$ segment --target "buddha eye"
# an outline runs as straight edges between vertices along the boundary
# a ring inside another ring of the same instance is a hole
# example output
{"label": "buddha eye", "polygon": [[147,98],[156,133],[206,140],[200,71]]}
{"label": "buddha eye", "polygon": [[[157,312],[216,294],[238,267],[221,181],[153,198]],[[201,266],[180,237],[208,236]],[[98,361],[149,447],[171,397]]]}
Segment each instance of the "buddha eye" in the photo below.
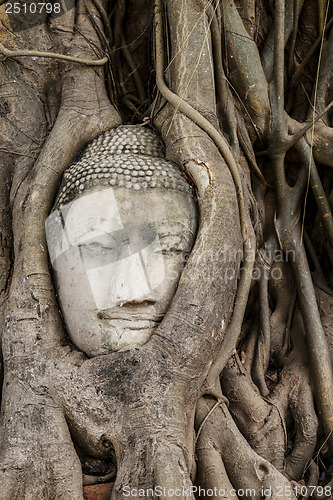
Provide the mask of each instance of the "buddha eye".
{"label": "buddha eye", "polygon": [[101,244],[103,243],[97,242],[90,242],[85,244],[79,245],[81,250],[85,253],[87,253],[91,255],[98,255],[103,254],[106,252],[113,252],[114,248]]}
{"label": "buddha eye", "polygon": [[163,255],[179,255],[185,253],[183,252],[185,251],[180,248],[174,247],[170,247],[172,248],[163,248],[159,250],[158,250],[154,253],[160,253]]}
{"label": "buddha eye", "polygon": [[174,247],[170,249],[170,253],[171,252],[175,254],[183,254],[184,252],[184,250],[180,248],[179,248]]}
{"label": "buddha eye", "polygon": [[105,247],[99,242],[90,242],[81,246],[85,249],[93,250],[97,250]]}

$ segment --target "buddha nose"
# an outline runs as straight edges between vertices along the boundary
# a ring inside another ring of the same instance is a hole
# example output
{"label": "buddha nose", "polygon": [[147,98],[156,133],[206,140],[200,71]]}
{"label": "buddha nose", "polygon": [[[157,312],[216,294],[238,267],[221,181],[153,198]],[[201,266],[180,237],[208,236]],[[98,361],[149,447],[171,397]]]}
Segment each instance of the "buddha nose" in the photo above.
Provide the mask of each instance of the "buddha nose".
{"label": "buddha nose", "polygon": [[120,261],[115,273],[110,274],[110,281],[109,286],[112,302],[119,307],[120,304],[141,307],[155,304],[158,299],[161,279],[157,280],[156,276],[159,270],[147,264],[141,260],[138,255]]}

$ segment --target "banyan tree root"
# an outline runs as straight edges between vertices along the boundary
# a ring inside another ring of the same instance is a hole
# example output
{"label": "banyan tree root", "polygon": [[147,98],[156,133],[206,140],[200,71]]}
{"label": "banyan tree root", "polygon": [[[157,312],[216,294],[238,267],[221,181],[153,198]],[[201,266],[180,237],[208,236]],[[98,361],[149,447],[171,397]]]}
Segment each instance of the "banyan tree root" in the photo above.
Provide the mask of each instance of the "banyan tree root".
{"label": "banyan tree root", "polygon": [[[16,151],[9,139],[3,179],[15,174],[10,195],[13,203],[12,222],[1,206],[3,241],[10,242],[13,225],[15,258],[4,342],[5,380],[1,432],[0,499],[82,498],[81,467],[72,441],[85,445],[85,453],[109,460],[115,455],[118,469],[113,499],[123,498],[123,486],[220,487],[225,499],[252,488],[255,498],[290,498],[299,492],[296,482],[304,479],[312,486],[318,481],[318,469],[312,459],[331,433],[332,386],[329,358],[333,356],[330,339],[332,313],[328,297],[320,292],[326,319],[319,307],[308,257],[302,244],[303,223],[300,209],[308,181],[318,205],[317,224],[325,238],[324,250],[333,260],[330,248],[332,216],[325,192],[330,190],[330,175],[321,166],[332,166],[329,90],[332,35],[328,38],[316,98],[312,97],[324,115],[313,117],[311,106],[304,113],[308,127],[287,115],[284,104],[289,83],[283,80],[285,66],[291,75],[299,57],[298,28],[304,34],[302,7],[315,6],[313,2],[164,1],[159,47],[168,59],[164,65],[157,58],[158,86],[169,102],[157,96],[153,123],[162,134],[168,157],[176,162],[196,186],[200,206],[200,226],[195,248],[182,276],[175,299],[162,325],[149,343],[137,352],[112,354],[107,360],[89,360],[69,346],[60,320],[48,268],[43,224],[64,170],[83,146],[101,132],[122,123],[119,115],[107,98],[104,68],[77,65],[77,60],[44,62],[43,70],[25,55],[21,60],[13,53],[2,66],[22,82],[31,81],[29,70],[36,75],[34,106],[23,108],[32,130],[20,126]],[[122,52],[121,65],[115,52],[115,73],[123,104],[136,115],[142,103],[134,94],[136,87],[143,101],[149,93],[148,79],[133,62],[132,44],[125,46],[131,28],[126,25],[126,8],[130,6],[122,0],[113,3],[113,10],[98,1],[79,2],[76,10],[42,28],[36,52],[55,51],[47,36],[53,35],[58,50],[72,58],[97,61],[112,44]],[[247,278],[237,294],[238,253],[244,247],[252,267],[257,246],[256,270],[268,272],[252,288],[246,312],[245,308],[252,279]],[[11,276],[10,250],[4,252],[1,288],[7,288]],[[291,265],[276,263],[265,250],[293,252]],[[265,12],[262,35],[266,40],[259,51],[258,34],[251,29],[260,24],[260,12]],[[259,180],[251,180],[260,210],[253,210],[249,166]],[[30,50],[29,39],[21,36],[22,49]],[[44,89],[57,88],[47,96],[48,106],[44,106]],[[320,24],[323,23],[324,2],[319,2]],[[55,75],[53,87],[42,73]],[[193,429],[198,430],[195,461]],[[282,279],[273,278],[276,269],[282,272]],[[182,496],[193,500],[194,489]],[[15,51],[15,36],[7,43]],[[230,400],[230,414],[222,394]],[[21,135],[29,135],[29,148]],[[112,87],[112,75],[108,74],[108,85]]]}
{"label": "banyan tree root", "polygon": [[[198,462],[198,468],[202,467],[206,474],[202,478],[203,484],[208,486],[213,484],[214,478],[218,478],[218,488],[224,490],[225,498],[230,498],[237,494],[241,496],[250,496],[259,500],[264,497],[277,498],[296,498],[289,482],[272,464],[257,454],[250,446],[235,424],[225,404],[221,403],[210,416],[201,431],[197,444],[199,451],[198,457],[204,458],[207,453],[207,446],[212,448],[220,455],[220,460],[215,462],[213,467]],[[198,402],[196,414],[196,426],[199,426],[204,417],[215,403],[214,399],[207,397],[203,397]],[[219,491],[213,498],[219,498]],[[230,482],[233,486],[230,491]]]}
{"label": "banyan tree root", "polygon": [[[15,262],[7,309],[7,322],[3,342],[5,365],[4,389],[2,395],[2,421],[0,463],[1,500],[27,498],[41,499],[52,498],[82,499],[82,475],[80,462],[74,448],[64,414],[45,376],[47,359],[57,357],[56,351],[64,342],[61,323],[48,268],[44,222],[51,208],[56,190],[63,171],[73,160],[80,149],[102,131],[121,124],[119,116],[106,97],[103,70],[79,69],[75,66],[63,68],[61,81],[62,87],[62,100],[56,121],[35,163],[15,171],[12,189],[12,220],[15,248]],[[87,51],[82,38],[76,34],[67,49],[74,54]],[[85,30],[86,21],[81,17],[77,21],[79,28]],[[31,108],[30,122],[35,122],[34,108]]]}
{"label": "banyan tree root", "polygon": [[[70,346],[64,346],[65,340],[53,293],[45,250],[44,221],[51,207],[50,192],[54,193],[61,174],[78,150],[99,131],[99,124],[110,127],[117,125],[119,118],[107,101],[102,99],[103,91],[98,92],[100,102],[89,101],[81,113],[86,81],[92,78],[91,86],[101,85],[101,77],[87,67],[85,79],[77,82],[77,68],[64,77],[63,100],[56,123],[33,169],[21,185],[16,195],[13,216],[16,239],[16,261],[9,304],[11,320],[8,325],[4,350],[7,361],[4,398],[5,408],[16,411],[16,385],[23,383],[31,389],[28,402],[20,392],[19,404],[28,408],[30,404],[48,407],[48,413],[26,426],[28,434],[41,450],[37,463],[40,469],[40,477],[24,458],[20,475],[12,471],[17,460],[15,453],[9,456],[16,442],[16,422],[6,419],[1,473],[8,498],[22,486],[22,497],[28,473],[35,484],[33,492],[36,498],[42,498],[43,482],[48,484],[47,496],[59,496],[65,464],[69,464],[74,478],[70,488],[64,487],[63,498],[80,498],[81,477],[79,473],[79,464],[69,437],[68,422],[72,435],[92,454],[108,457],[114,449],[117,459],[118,471],[113,497],[122,499],[124,482],[137,487],[141,484],[149,486],[178,484],[187,488],[190,483],[190,470],[192,465],[194,407],[209,367],[209,361],[223,339],[222,321],[227,322],[233,302],[235,286],[220,277],[225,265],[221,254],[220,272],[215,268],[216,264],[205,251],[206,246],[216,253],[223,242],[229,242],[231,249],[240,241],[239,229],[225,214],[226,198],[230,197],[229,206],[237,215],[237,205],[231,177],[226,166],[221,170],[221,158],[212,142],[203,135],[197,157],[187,144],[184,149],[186,160],[204,173],[197,183],[200,193],[201,212],[207,221],[196,239],[197,250],[190,259],[179,284],[175,299],[165,320],[147,346],[135,352],[115,353],[108,358],[87,360]],[[217,292],[226,298],[224,305],[219,302],[213,310],[203,298]],[[58,442],[59,455],[51,459],[46,450]],[[239,260],[231,254],[227,264],[236,270]],[[21,226],[30,227],[29,237],[36,245],[26,244],[27,234]],[[187,288],[193,283],[201,286],[195,286],[189,303]],[[62,458],[64,465],[58,474],[52,472]],[[20,427],[28,417],[27,412],[21,410]],[[37,434],[42,420],[45,425],[45,433]],[[60,129],[65,136],[60,150],[59,145]],[[148,406],[146,387],[151,391],[152,399]],[[200,160],[200,156],[209,161],[209,169]],[[147,436],[152,436],[152,447],[148,446]],[[202,324],[201,317],[207,318],[207,324]],[[191,136],[186,122],[186,136]],[[182,120],[177,134],[182,133]],[[14,474],[15,484],[9,483]],[[29,334],[24,334],[29,323]],[[43,467],[51,471],[48,476]],[[29,441],[24,433],[24,443]],[[47,434],[48,423],[52,427]],[[47,184],[48,192],[42,189]]]}
{"label": "banyan tree root", "polygon": [[285,433],[280,413],[276,406],[261,397],[258,387],[254,384],[248,372],[241,373],[235,359],[231,358],[223,372],[222,381],[223,392],[230,402],[230,410],[236,421],[238,427],[255,451],[264,458],[273,464],[278,470],[283,471],[283,465],[285,449]]}
{"label": "banyan tree root", "polygon": [[[298,308],[294,312],[292,301],[289,300],[288,306],[292,314],[292,322],[285,307],[285,298],[292,297],[288,278],[290,274],[286,265],[281,263],[276,269],[281,271],[280,279],[274,282],[276,289],[274,295],[277,302],[271,318],[279,316],[283,323],[279,326],[279,330],[289,330],[287,346],[282,364],[282,368],[274,383],[270,382],[270,392],[266,397],[262,398],[258,389],[251,377],[251,366],[246,363],[247,357],[251,355],[251,346],[249,342],[240,348],[244,354],[243,360],[244,366],[240,368],[235,359],[231,359],[224,370],[221,381],[223,392],[230,401],[230,410],[239,428],[254,450],[269,461],[280,471],[290,479],[297,481],[301,479],[314,452],[317,439],[318,421],[314,406],[313,393],[309,378],[309,369],[307,352],[305,347],[304,328]],[[288,438],[290,427],[295,428],[295,437],[291,444]],[[279,342],[282,347],[282,335],[274,339]],[[273,330],[274,336],[278,332]]]}

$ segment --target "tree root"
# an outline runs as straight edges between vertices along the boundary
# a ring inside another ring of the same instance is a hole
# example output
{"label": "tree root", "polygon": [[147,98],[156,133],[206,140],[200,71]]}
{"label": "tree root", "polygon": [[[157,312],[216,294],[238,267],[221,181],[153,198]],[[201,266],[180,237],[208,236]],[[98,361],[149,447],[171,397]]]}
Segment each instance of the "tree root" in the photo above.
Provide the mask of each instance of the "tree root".
{"label": "tree root", "polygon": [[[240,430],[254,450],[260,455],[274,465],[278,470],[283,471],[283,462],[285,447],[285,437],[280,415],[276,408],[271,404],[262,398],[257,388],[252,381],[248,372],[244,375],[240,373],[236,363],[232,360],[230,360],[223,372],[221,382],[223,391],[230,403],[230,410],[235,419]],[[282,405],[280,401],[276,404]]]}
{"label": "tree root", "polygon": [[223,499],[228,500],[233,498],[230,493],[233,489],[232,483],[230,481],[224,465],[222,459],[220,452],[215,447],[213,442],[205,440],[200,440],[196,447],[198,474],[196,478],[196,482],[202,489],[206,491],[210,489],[214,492],[217,490],[219,494],[210,496],[213,500]]}
{"label": "tree root", "polygon": [[47,52],[43,52],[31,50],[10,50],[6,48],[0,43],[0,52],[5,58],[30,57],[50,58],[55,59],[71,62],[88,66],[101,66],[105,65],[108,61],[107,56],[99,60],[89,59],[83,59],[70,56],[62,54]]}
{"label": "tree root", "polygon": [[[110,59],[93,59],[113,45],[117,84],[123,93],[122,101],[137,117],[150,86],[139,72],[125,41],[131,30],[124,31],[128,5],[125,0],[112,2],[113,27],[101,0],[79,0],[79,8],[70,14],[66,29],[54,20],[45,29],[66,56],[40,44],[39,50],[9,50],[0,44],[5,70],[20,69],[30,85],[36,72],[36,121],[42,124],[39,130],[17,130],[31,141],[30,151],[6,146],[11,169],[4,169],[3,180],[16,164],[12,191],[15,261],[4,341],[5,375],[0,452],[0,500],[57,498],[82,500],[82,474],[72,441],[81,443],[85,453],[101,459],[116,455],[118,471],[112,499],[123,499],[125,485],[129,488],[189,488],[182,498],[194,500],[192,485],[195,444],[197,456],[196,486],[224,490],[212,498],[295,498],[296,481],[305,478],[311,487],[318,482],[318,469],[311,458],[316,450],[318,422],[313,399],[314,394],[327,437],[333,450],[333,383],[330,360],[333,356],[331,298],[315,289],[301,237],[300,208],[307,182],[307,168],[298,168],[298,162],[333,166],[331,150],[333,135],[327,102],[332,42],[331,33],[317,99],[322,112],[303,128],[284,112],[289,83],[284,81],[285,55],[289,50],[289,75],[298,59],[298,21],[304,0],[276,0],[272,35],[265,40],[261,65],[258,48],[237,10],[240,3],[250,29],[263,2],[189,0],[180,7],[176,0],[165,0],[169,34],[162,27],[162,0],[155,1],[156,74],[158,91],[155,122],[166,143],[168,158],[176,161],[196,187],[200,211],[200,225],[194,249],[185,267],[170,309],[148,344],[139,349],[89,360],[68,343],[55,300],[46,252],[44,225],[63,172],[81,148],[103,131],[121,123],[120,117],[106,96],[103,65]],[[310,181],[319,208],[318,226],[323,224],[332,243],[333,221],[326,191],[331,188],[330,174],[325,170],[321,181],[316,168],[310,168]],[[275,262],[267,250],[290,252],[303,323],[296,302],[294,285],[286,263]],[[45,113],[44,92],[49,86],[37,71],[54,74],[58,94],[54,93],[50,114]],[[261,201],[262,214],[254,213],[248,164],[264,184],[255,193]],[[316,259],[314,245],[306,244],[321,281],[325,282],[326,266]],[[44,63],[37,70],[27,56],[61,59],[75,64]],[[261,158],[259,171],[254,150],[258,136],[270,159]],[[254,266],[263,274],[255,287],[252,277],[257,241],[261,247]],[[171,51],[167,67],[168,85],[164,82],[164,47]],[[3,266],[6,274],[0,287],[8,289],[8,251]],[[239,250],[244,247],[244,263],[238,284]],[[271,181],[275,175],[274,197],[265,178]],[[231,280],[222,275],[226,269],[235,272]],[[275,77],[269,87],[263,71]],[[222,391],[230,402],[230,412],[222,400]],[[324,249],[333,263],[332,245]],[[321,320],[315,295],[321,300]],[[273,271],[281,271],[280,279],[274,279]],[[244,108],[250,119],[241,117]],[[130,94],[136,87],[139,97]],[[0,102],[0,112],[8,109]],[[291,44],[285,46],[292,31]],[[121,66],[120,49],[125,65]],[[225,136],[219,130],[219,119]]]}
{"label": "tree root", "polygon": [[[46,378],[46,372],[52,378],[53,368],[46,368],[47,362],[64,355],[62,346],[66,343],[48,266],[44,223],[52,206],[62,173],[74,159],[78,151],[102,131],[121,124],[119,117],[105,95],[103,71],[86,67],[79,72],[76,65],[63,73],[62,103],[57,119],[34,166],[28,170],[12,188],[13,213],[13,228],[16,258],[8,303],[8,312],[10,319],[6,326],[3,347],[6,364],[5,387],[3,392],[2,423],[0,472],[2,489],[0,493],[1,500],[33,498],[37,500],[48,498],[62,498],[66,500],[82,500],[82,474],[80,462],[75,452],[63,411]],[[80,50],[83,42],[81,36],[74,36],[69,50]],[[77,352],[71,358],[82,363],[82,357]],[[10,415],[11,410],[17,418],[13,419]]]}
{"label": "tree root", "polygon": [[[261,499],[265,494],[264,489],[269,488],[270,493],[265,493],[272,498],[295,498],[291,486],[284,476],[274,468],[271,464],[254,452],[245,439],[238,430],[225,405],[223,404],[213,412],[203,428],[200,439],[198,442],[199,447],[207,443],[220,453],[223,465],[219,462],[214,473],[216,475],[222,479],[222,486],[229,487],[224,470],[235,491],[227,491],[226,494],[232,496],[240,490],[249,492],[246,494],[255,499]],[[200,423],[213,404],[212,399],[206,397],[200,399],[197,406],[196,425]],[[212,480],[208,475],[208,481]],[[229,450],[233,450],[232,454]]]}
{"label": "tree root", "polygon": [[294,420],[296,435],[291,453],[287,457],[285,463],[285,475],[290,479],[296,480],[302,477],[309,459],[313,455],[317,440],[317,433],[318,423],[316,414],[314,408],[312,391],[310,385],[303,382],[300,387],[294,386],[290,392],[289,401],[289,405],[291,409]]}

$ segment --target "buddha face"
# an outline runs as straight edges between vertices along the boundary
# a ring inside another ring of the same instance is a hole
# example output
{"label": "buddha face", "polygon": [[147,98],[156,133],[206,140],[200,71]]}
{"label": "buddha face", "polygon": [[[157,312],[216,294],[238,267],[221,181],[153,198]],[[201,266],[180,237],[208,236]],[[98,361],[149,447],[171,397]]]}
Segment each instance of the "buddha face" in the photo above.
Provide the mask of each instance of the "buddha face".
{"label": "buddha face", "polygon": [[196,206],[194,200],[181,191],[156,188],[137,191],[123,187],[105,188],[94,187],[64,207],[50,215],[46,224],[49,252],[54,271],[56,290],[70,338],[76,346],[90,357],[131,349],[147,343],[162,319],[171,301],[187,257],[193,245],[196,228]]}

